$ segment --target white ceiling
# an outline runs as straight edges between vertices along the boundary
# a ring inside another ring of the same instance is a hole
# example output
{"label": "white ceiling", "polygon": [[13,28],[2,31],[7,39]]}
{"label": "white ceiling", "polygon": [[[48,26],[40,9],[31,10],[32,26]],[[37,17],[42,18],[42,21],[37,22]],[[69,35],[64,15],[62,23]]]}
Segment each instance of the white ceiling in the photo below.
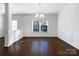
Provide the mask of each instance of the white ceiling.
{"label": "white ceiling", "polygon": [[[39,9],[38,3],[12,3],[14,4],[10,4],[12,5],[11,10],[12,8],[12,13],[14,13],[21,14],[19,13],[24,14],[31,14],[38,13]],[[40,5],[41,11],[41,12],[46,13],[57,13],[61,11],[64,7],[68,5],[67,3],[43,3]],[[0,13],[3,13],[5,11],[3,10],[4,8],[3,4],[0,4]]]}

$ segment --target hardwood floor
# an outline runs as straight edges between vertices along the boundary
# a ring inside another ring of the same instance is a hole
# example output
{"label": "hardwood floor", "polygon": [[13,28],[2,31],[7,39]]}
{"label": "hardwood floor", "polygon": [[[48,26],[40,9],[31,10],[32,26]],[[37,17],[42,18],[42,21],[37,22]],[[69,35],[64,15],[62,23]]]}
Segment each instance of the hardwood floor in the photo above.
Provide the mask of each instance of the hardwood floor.
{"label": "hardwood floor", "polygon": [[0,40],[0,48],[3,48],[4,44],[4,37],[1,37]]}
{"label": "hardwood floor", "polygon": [[26,37],[28,38],[23,38],[20,40],[16,42],[8,48],[3,48],[5,47],[1,48],[0,49],[0,55],[5,56],[78,56],[79,54],[79,50],[78,50],[70,45],[63,41],[58,38],[54,37]]}

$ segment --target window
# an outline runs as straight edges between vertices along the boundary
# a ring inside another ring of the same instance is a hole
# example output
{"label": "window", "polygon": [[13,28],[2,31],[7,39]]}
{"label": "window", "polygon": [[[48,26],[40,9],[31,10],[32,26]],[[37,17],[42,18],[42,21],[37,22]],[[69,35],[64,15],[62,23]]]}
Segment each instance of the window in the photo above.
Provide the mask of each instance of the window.
{"label": "window", "polygon": [[48,21],[46,20],[33,20],[32,25],[32,31],[35,32],[47,32],[48,31],[47,27],[48,29]]}

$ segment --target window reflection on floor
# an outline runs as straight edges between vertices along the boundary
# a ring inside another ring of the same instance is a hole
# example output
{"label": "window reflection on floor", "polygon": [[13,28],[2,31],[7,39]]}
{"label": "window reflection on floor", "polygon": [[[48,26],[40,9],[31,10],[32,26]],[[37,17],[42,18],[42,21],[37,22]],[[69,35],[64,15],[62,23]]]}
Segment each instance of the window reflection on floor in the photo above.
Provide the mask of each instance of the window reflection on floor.
{"label": "window reflection on floor", "polygon": [[43,54],[44,53],[45,54],[49,53],[47,52],[48,50],[48,41],[44,40],[39,41],[37,40],[36,40],[32,42],[32,50],[33,54],[38,54],[36,53]]}

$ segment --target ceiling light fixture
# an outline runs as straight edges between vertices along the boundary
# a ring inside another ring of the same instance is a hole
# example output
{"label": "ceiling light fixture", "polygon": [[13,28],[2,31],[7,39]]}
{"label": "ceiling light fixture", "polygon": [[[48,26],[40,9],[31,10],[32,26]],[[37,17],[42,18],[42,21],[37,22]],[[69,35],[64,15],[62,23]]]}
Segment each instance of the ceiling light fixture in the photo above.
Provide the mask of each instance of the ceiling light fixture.
{"label": "ceiling light fixture", "polygon": [[35,16],[35,18],[40,19],[45,18],[45,16],[42,11],[42,4],[40,2],[38,5],[38,12]]}

